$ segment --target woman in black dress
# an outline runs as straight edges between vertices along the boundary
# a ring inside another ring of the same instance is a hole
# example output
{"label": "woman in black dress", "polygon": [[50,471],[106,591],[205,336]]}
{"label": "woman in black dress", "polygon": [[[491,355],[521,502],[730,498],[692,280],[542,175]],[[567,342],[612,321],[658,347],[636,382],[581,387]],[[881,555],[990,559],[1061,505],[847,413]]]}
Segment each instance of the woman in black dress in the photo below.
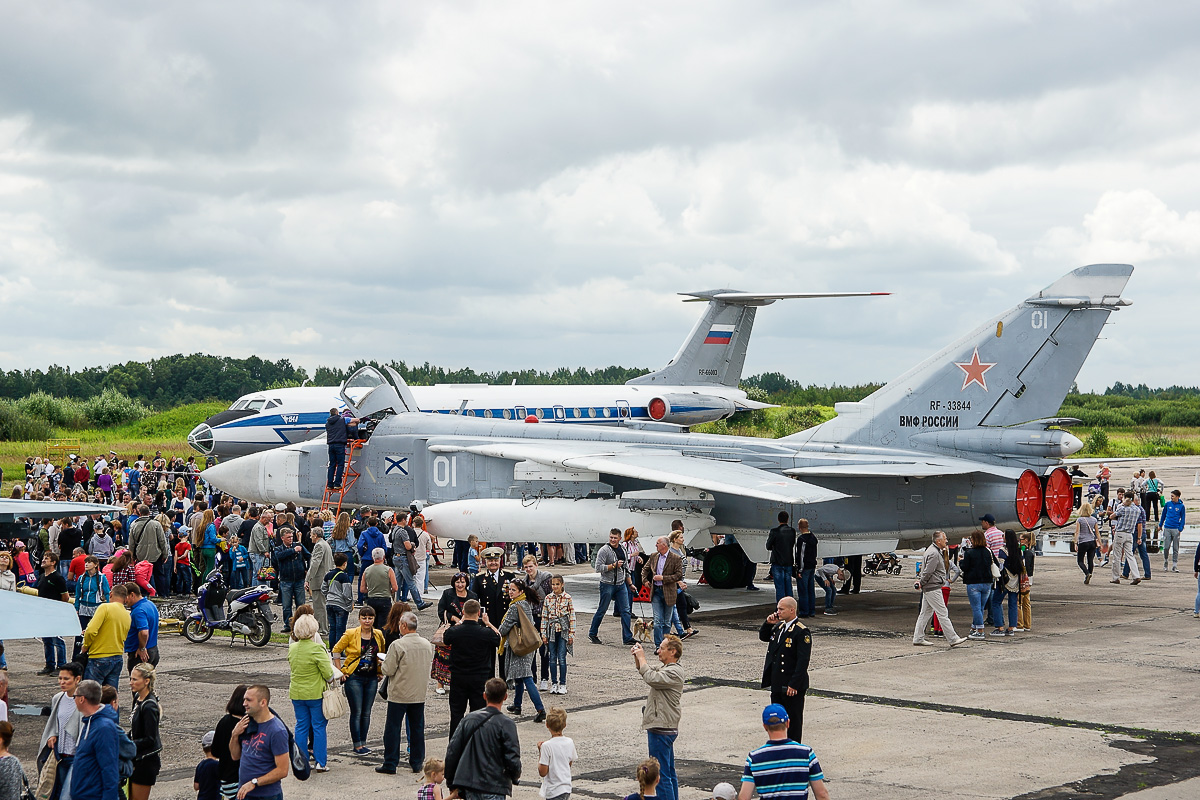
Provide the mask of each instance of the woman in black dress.
{"label": "woman in black dress", "polygon": [[235,800],[240,787],[239,778],[239,760],[232,758],[229,749],[229,744],[233,729],[245,714],[244,698],[248,685],[242,684],[235,688],[226,706],[226,713],[216,725],[212,753],[218,760],[218,773],[222,800]]}
{"label": "woman in black dress", "polygon": [[[464,572],[458,572],[453,577],[451,586],[444,590],[438,604],[438,617],[443,626],[453,626],[462,620],[463,606],[468,599],[478,599],[477,595],[469,590],[470,576]],[[435,655],[430,675],[438,684],[436,691],[439,695],[444,694],[450,681],[450,646],[441,642],[439,635],[435,634]]]}

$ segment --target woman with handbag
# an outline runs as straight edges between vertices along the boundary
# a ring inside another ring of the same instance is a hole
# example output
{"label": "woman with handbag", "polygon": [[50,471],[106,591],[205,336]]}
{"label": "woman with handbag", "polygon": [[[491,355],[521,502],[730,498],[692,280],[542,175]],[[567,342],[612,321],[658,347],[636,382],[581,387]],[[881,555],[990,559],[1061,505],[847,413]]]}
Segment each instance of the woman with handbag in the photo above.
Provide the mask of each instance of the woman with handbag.
{"label": "woman with handbag", "polygon": [[[1010,529],[1005,531],[1004,536],[1005,543],[1000,552],[1001,571],[991,601],[992,618],[997,627],[992,631],[992,636],[1015,636],[1017,625],[1017,610],[1021,580],[1025,573],[1024,561],[1016,532]],[[1003,607],[1005,597],[1008,601],[1008,626],[1004,625]]]}
{"label": "woman with handbag", "polygon": [[451,626],[462,621],[463,607],[467,600],[474,599],[478,600],[478,596],[469,590],[470,576],[463,572],[457,572],[452,579],[451,586],[444,590],[438,604],[438,617],[441,625],[431,640],[435,647],[434,661],[431,670],[431,676],[437,683],[436,693],[440,695],[446,694],[446,688],[450,683],[450,646],[443,642],[444,633]]}
{"label": "woman with handbag", "polygon": [[520,716],[523,693],[527,690],[537,711],[534,721],[540,723],[546,719],[545,709],[534,678],[532,668],[536,646],[523,655],[517,655],[513,649],[518,637],[524,637],[527,631],[533,627],[533,617],[532,608],[526,596],[528,588],[525,582],[520,579],[512,579],[507,588],[511,603],[497,631],[502,636],[505,664],[505,674],[509,680],[515,681],[515,700],[506,710]]}
{"label": "woman with handbag", "polygon": [[133,772],[130,778],[130,800],[147,800],[161,768],[161,757],[162,744],[159,731],[161,712],[158,699],[154,692],[156,677],[155,668],[148,663],[138,663],[130,671],[130,688],[134,692],[129,735],[136,747]]}
{"label": "woman with handbag", "polygon": [[971,639],[984,639],[985,613],[990,601],[994,580],[992,569],[994,562],[982,530],[974,530],[971,535],[971,546],[965,549],[960,564],[962,574],[972,612]]}
{"label": "woman with handbag", "polygon": [[314,772],[327,772],[327,721],[323,711],[322,698],[329,682],[333,680],[334,673],[329,654],[318,635],[319,624],[311,612],[298,617],[292,624],[292,636],[296,639],[289,645],[288,658],[290,671],[289,694],[295,713],[296,723],[294,735],[297,742],[307,744],[311,732],[314,763],[312,768]]}
{"label": "woman with handbag", "polygon": [[1032,631],[1031,600],[1032,577],[1035,565],[1035,551],[1033,547],[1032,532],[1026,531],[1020,535],[1021,551],[1024,570],[1019,582],[1018,619],[1018,629],[1022,631]]}
{"label": "woman with handbag", "polygon": [[366,746],[373,704],[380,678],[380,655],[385,652],[383,634],[374,627],[376,616],[375,609],[368,605],[359,609],[359,626],[346,631],[342,637],[332,648],[336,667],[341,671],[349,707],[349,725],[354,751],[359,756],[371,755],[372,750]]}
{"label": "woman with handbag", "polygon": [[[677,586],[677,599],[671,622],[681,640],[689,638],[699,633],[690,624],[688,598],[686,592],[687,586],[686,582],[681,580]],[[686,577],[688,563],[683,530],[679,529],[672,532],[669,538],[669,550],[680,557],[683,573]]]}

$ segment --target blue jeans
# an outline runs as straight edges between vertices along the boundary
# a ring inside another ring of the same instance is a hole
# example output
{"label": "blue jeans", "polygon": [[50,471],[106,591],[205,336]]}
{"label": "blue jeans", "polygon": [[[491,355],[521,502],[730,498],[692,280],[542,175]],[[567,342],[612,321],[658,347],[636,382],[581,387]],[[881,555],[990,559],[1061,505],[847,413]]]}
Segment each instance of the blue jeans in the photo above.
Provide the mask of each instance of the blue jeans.
{"label": "blue jeans", "polygon": [[507,800],[507,796],[502,794],[494,794],[477,792],[469,789],[464,791],[464,800]]}
{"label": "blue jeans", "polygon": [[266,556],[258,554],[250,553],[249,556],[251,564],[252,580],[257,581],[258,572],[269,562]]}
{"label": "blue jeans", "polygon": [[797,585],[798,616],[810,617],[815,614],[816,601],[815,590],[815,569],[801,570]]}
{"label": "blue jeans", "polygon": [[312,738],[312,751],[316,764],[327,765],[327,736],[326,732],[327,722],[323,712],[321,699],[307,700],[298,700],[292,699],[296,722],[294,734],[295,739],[303,749],[309,741],[310,733]]}
{"label": "blue jeans", "polygon": [[792,579],[792,575],[793,567],[787,566],[771,565],[770,572],[774,584],[777,602],[785,596],[793,596]]}
{"label": "blue jeans", "polygon": [[93,680],[103,685],[108,685],[119,690],[119,680],[122,669],[123,659],[121,655],[99,658],[89,658],[83,677],[88,680]]}
{"label": "blue jeans", "polygon": [[154,588],[160,595],[169,596],[172,592],[172,566],[170,560],[162,560],[164,561],[154,563],[152,576]]}
{"label": "blue jeans", "polygon": [[394,556],[393,561],[398,590],[396,596],[398,601],[404,601],[407,596],[411,595],[414,607],[424,606],[425,602],[421,597],[416,582],[415,577],[409,570],[406,556]]}
{"label": "blue jeans", "polygon": [[1007,627],[1013,628],[1017,627],[1017,609],[1019,597],[1018,593],[1009,591],[1005,589],[995,589],[991,598],[991,607],[992,617],[996,627],[1004,627],[1003,602],[1006,596],[1008,600],[1008,622]]}
{"label": "blue jeans", "polygon": [[281,599],[282,611],[285,632],[290,630],[292,614],[297,607],[305,602],[304,581],[288,581],[280,580]]}
{"label": "blue jeans", "polygon": [[660,586],[656,586],[653,590],[651,601],[653,610],[654,641],[656,649],[670,630],[671,613],[673,606],[668,606],[664,596],[664,589]]}
{"label": "blue jeans", "polygon": [[326,608],[329,631],[329,642],[334,645],[341,639],[345,632],[349,613],[348,611],[332,605],[327,605]]}
{"label": "blue jeans", "polygon": [[58,637],[42,637],[44,647],[45,661],[45,665],[47,669],[57,669],[63,666],[66,662],[66,651],[65,644],[62,638]]}
{"label": "blue jeans", "polygon": [[349,727],[354,748],[364,747],[369,731],[371,713],[378,686],[378,679],[374,677],[363,679],[356,675],[350,675],[344,685],[349,707]]}
{"label": "blue jeans", "polygon": [[527,690],[536,710],[540,712],[545,709],[538,690],[534,678],[531,676],[529,677],[515,679],[515,686],[514,705],[520,710],[523,698],[523,692]]}
{"label": "blue jeans", "polygon": [[393,769],[398,767],[400,760],[401,728],[406,726],[409,745],[408,763],[411,770],[415,772],[422,768],[425,758],[425,706],[424,702],[408,704],[388,702],[383,743],[383,767]]}
{"label": "blue jeans", "polygon": [[567,649],[567,635],[561,632],[552,635],[547,644],[549,670],[551,682],[566,685],[567,663],[566,657]]}
{"label": "blue jeans", "polygon": [[178,594],[190,594],[193,580],[193,573],[189,564],[177,563],[174,572],[174,580],[173,591]]}
{"label": "blue jeans", "polygon": [[972,629],[983,629],[985,610],[991,600],[992,588],[991,584],[972,583],[966,585],[968,598],[972,611]]}
{"label": "blue jeans", "polygon": [[327,487],[330,488],[341,485],[345,466],[346,452],[346,443],[339,443],[339,444],[327,446],[328,454]]}
{"label": "blue jeans", "polygon": [[678,800],[679,787],[676,773],[673,746],[678,734],[665,734],[647,730],[649,756],[656,758],[659,762],[660,772],[660,782],[658,788],[657,797],[663,800]]}
{"label": "blue jeans", "polygon": [[1198,580],[1198,589],[1195,601],[1194,608],[1194,613],[1200,614],[1200,580]]}
{"label": "blue jeans", "polygon": [[247,588],[251,586],[250,567],[247,566],[231,570],[231,589],[237,589]]}
{"label": "blue jeans", "polygon": [[824,610],[829,611],[834,610],[834,602],[837,591],[835,581],[831,580],[822,583],[822,587],[825,594],[824,601]]}
{"label": "blue jeans", "polygon": [[627,584],[610,584],[601,582],[599,586],[600,592],[598,606],[592,620],[588,636],[598,637],[599,627],[601,622],[608,611],[611,601],[615,600],[621,617],[622,624],[623,642],[628,642],[632,640],[630,602]]}

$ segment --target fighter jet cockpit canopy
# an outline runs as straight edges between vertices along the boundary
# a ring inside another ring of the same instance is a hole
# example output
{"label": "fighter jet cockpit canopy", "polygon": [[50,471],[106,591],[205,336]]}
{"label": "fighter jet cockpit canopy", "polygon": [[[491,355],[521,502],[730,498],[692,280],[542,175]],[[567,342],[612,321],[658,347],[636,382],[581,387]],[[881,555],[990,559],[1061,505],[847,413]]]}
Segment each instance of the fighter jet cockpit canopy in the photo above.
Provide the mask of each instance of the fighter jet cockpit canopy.
{"label": "fighter jet cockpit canopy", "polygon": [[368,365],[360,368],[347,378],[339,393],[347,407],[356,418],[367,421],[366,430],[373,428],[373,423],[389,415],[419,411],[411,391],[401,376],[391,366],[385,366],[386,375],[376,367]]}

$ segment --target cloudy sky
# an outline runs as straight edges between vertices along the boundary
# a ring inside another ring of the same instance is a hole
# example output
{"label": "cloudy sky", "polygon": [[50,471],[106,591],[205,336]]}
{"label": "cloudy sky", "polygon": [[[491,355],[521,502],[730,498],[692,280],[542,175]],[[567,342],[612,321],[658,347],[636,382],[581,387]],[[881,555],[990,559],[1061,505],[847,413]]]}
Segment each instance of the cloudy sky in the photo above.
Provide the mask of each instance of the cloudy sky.
{"label": "cloudy sky", "polygon": [[1125,294],[1135,305],[1116,314],[1079,378],[1085,390],[1125,382],[1200,384],[1190,353],[1200,338],[1200,82],[1200,7],[1193,3],[522,3],[31,3],[3,0],[0,55],[0,368],[97,365],[180,352],[288,358],[309,368],[367,357],[489,369],[662,365],[674,352],[700,311],[673,293],[721,287],[758,291],[892,290],[889,299],[790,301],[761,310],[745,373],[778,371],[806,383],[889,380],[950,340],[1082,264],[1126,261],[1137,268]]}

